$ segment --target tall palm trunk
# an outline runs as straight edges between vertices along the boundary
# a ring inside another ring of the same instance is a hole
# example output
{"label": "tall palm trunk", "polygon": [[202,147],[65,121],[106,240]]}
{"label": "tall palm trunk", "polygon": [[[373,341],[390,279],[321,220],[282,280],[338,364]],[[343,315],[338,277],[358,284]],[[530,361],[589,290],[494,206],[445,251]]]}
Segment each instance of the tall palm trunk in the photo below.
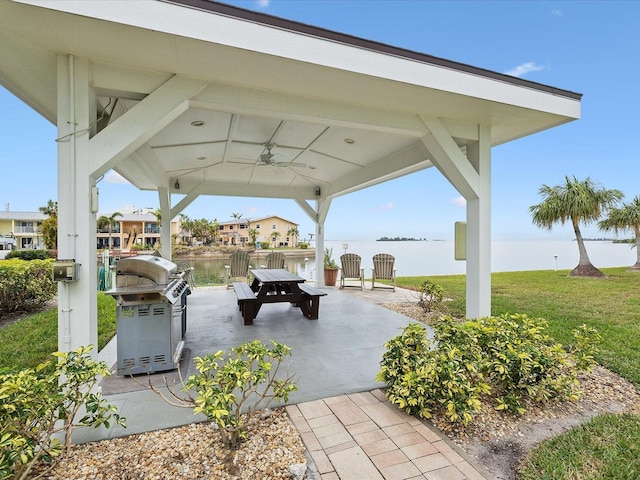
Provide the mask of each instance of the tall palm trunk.
{"label": "tall palm trunk", "polygon": [[636,258],[636,263],[628,269],[631,270],[640,270],[640,226],[636,226],[634,227],[635,235],[635,245],[637,257]]}
{"label": "tall palm trunk", "polygon": [[569,275],[572,276],[579,276],[600,277],[605,275],[600,270],[593,266],[589,258],[579,226],[579,223],[577,219],[572,220],[575,235],[579,250],[579,265],[571,271]]}

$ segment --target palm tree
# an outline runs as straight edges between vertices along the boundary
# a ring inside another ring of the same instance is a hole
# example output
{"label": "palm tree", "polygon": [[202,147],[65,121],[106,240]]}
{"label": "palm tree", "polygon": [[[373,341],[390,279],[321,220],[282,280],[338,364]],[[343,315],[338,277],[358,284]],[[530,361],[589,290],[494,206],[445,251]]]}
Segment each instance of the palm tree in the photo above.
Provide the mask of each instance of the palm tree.
{"label": "palm tree", "polygon": [[274,247],[277,247],[277,239],[281,236],[280,232],[276,231],[273,231],[270,236],[272,238],[274,245]]}
{"label": "palm tree", "polygon": [[43,207],[39,207],[39,211],[42,213],[51,217],[57,217],[58,203],[59,202],[55,201],[51,200],[48,200],[47,205]]}
{"label": "palm tree", "polygon": [[553,224],[559,222],[563,224],[567,221],[571,221],[579,249],[579,265],[570,272],[569,276],[604,276],[602,272],[591,264],[579,226],[580,222],[588,223],[598,220],[602,215],[604,211],[614,207],[617,202],[623,198],[623,193],[616,189],[606,190],[594,182],[588,176],[583,182],[574,177],[565,176],[565,184],[553,186],[543,185],[538,192],[543,198],[542,202],[529,208],[534,225],[551,230]]}
{"label": "palm tree", "polygon": [[[241,215],[243,214],[234,212],[234,213],[231,214],[231,216],[237,223],[239,229],[240,222],[240,218],[243,216]],[[239,233],[237,230],[234,234],[235,243],[237,246],[238,242]]]}
{"label": "palm tree", "polygon": [[102,216],[97,219],[98,228],[104,228],[105,226],[109,228],[108,247],[110,251],[112,247],[112,233],[113,229],[118,223],[115,217],[122,217],[122,214],[119,212],[115,212],[110,216]]}
{"label": "palm tree", "polygon": [[630,203],[625,203],[619,208],[614,208],[610,209],[606,218],[599,222],[599,226],[602,230],[609,231],[613,230],[616,234],[621,230],[633,230],[635,237],[635,245],[637,253],[636,263],[628,270],[640,271],[640,196],[636,196]]}
{"label": "palm tree", "polygon": [[[287,237],[291,237],[291,245],[289,246],[297,245],[297,239],[299,235],[299,231],[297,227],[290,227],[287,231]],[[295,236],[296,242],[293,241],[293,240]]]}

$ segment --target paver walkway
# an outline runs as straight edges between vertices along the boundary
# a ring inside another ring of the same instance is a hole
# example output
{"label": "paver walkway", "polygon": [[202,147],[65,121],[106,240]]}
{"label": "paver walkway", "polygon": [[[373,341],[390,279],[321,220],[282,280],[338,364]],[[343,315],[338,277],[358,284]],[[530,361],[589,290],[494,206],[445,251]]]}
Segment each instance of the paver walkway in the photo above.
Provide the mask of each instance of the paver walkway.
{"label": "paver walkway", "polygon": [[323,480],[486,480],[492,477],[478,467],[462,452],[439,432],[418,419],[402,412],[388,402],[382,390],[378,389],[369,392],[343,395],[286,406],[287,411],[303,440]]}

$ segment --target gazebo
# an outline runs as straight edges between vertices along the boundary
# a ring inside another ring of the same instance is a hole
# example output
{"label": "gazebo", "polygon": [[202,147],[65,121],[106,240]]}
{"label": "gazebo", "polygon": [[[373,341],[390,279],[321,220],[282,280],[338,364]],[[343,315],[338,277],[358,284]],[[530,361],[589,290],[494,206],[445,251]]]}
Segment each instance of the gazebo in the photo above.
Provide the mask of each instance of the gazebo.
{"label": "gazebo", "polygon": [[467,201],[466,230],[467,317],[478,317],[490,314],[491,182],[491,147],[578,119],[582,95],[460,63],[205,0],[151,0],[135,2],[48,0],[14,0],[0,2],[0,83],[57,126],[58,159],[59,257],[76,260],[80,281],[59,284],[59,347],[62,351],[97,342],[96,269],[96,221],[99,181],[113,168],[139,189],[157,191],[161,209],[163,255],[170,257],[170,220],[202,194],[280,198],[294,200],[316,225],[316,270],[321,271],[325,221],[333,198],[427,168],[436,167]]}

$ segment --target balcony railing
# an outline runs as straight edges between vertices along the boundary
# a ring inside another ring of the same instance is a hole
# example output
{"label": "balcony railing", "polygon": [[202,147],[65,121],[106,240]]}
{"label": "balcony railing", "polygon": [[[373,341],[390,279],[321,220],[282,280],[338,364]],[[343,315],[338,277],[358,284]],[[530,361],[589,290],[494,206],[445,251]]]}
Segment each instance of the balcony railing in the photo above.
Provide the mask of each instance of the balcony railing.
{"label": "balcony railing", "polygon": [[15,226],[15,229],[14,234],[17,233],[23,233],[36,234],[40,233],[40,229],[39,227],[31,226]]}

